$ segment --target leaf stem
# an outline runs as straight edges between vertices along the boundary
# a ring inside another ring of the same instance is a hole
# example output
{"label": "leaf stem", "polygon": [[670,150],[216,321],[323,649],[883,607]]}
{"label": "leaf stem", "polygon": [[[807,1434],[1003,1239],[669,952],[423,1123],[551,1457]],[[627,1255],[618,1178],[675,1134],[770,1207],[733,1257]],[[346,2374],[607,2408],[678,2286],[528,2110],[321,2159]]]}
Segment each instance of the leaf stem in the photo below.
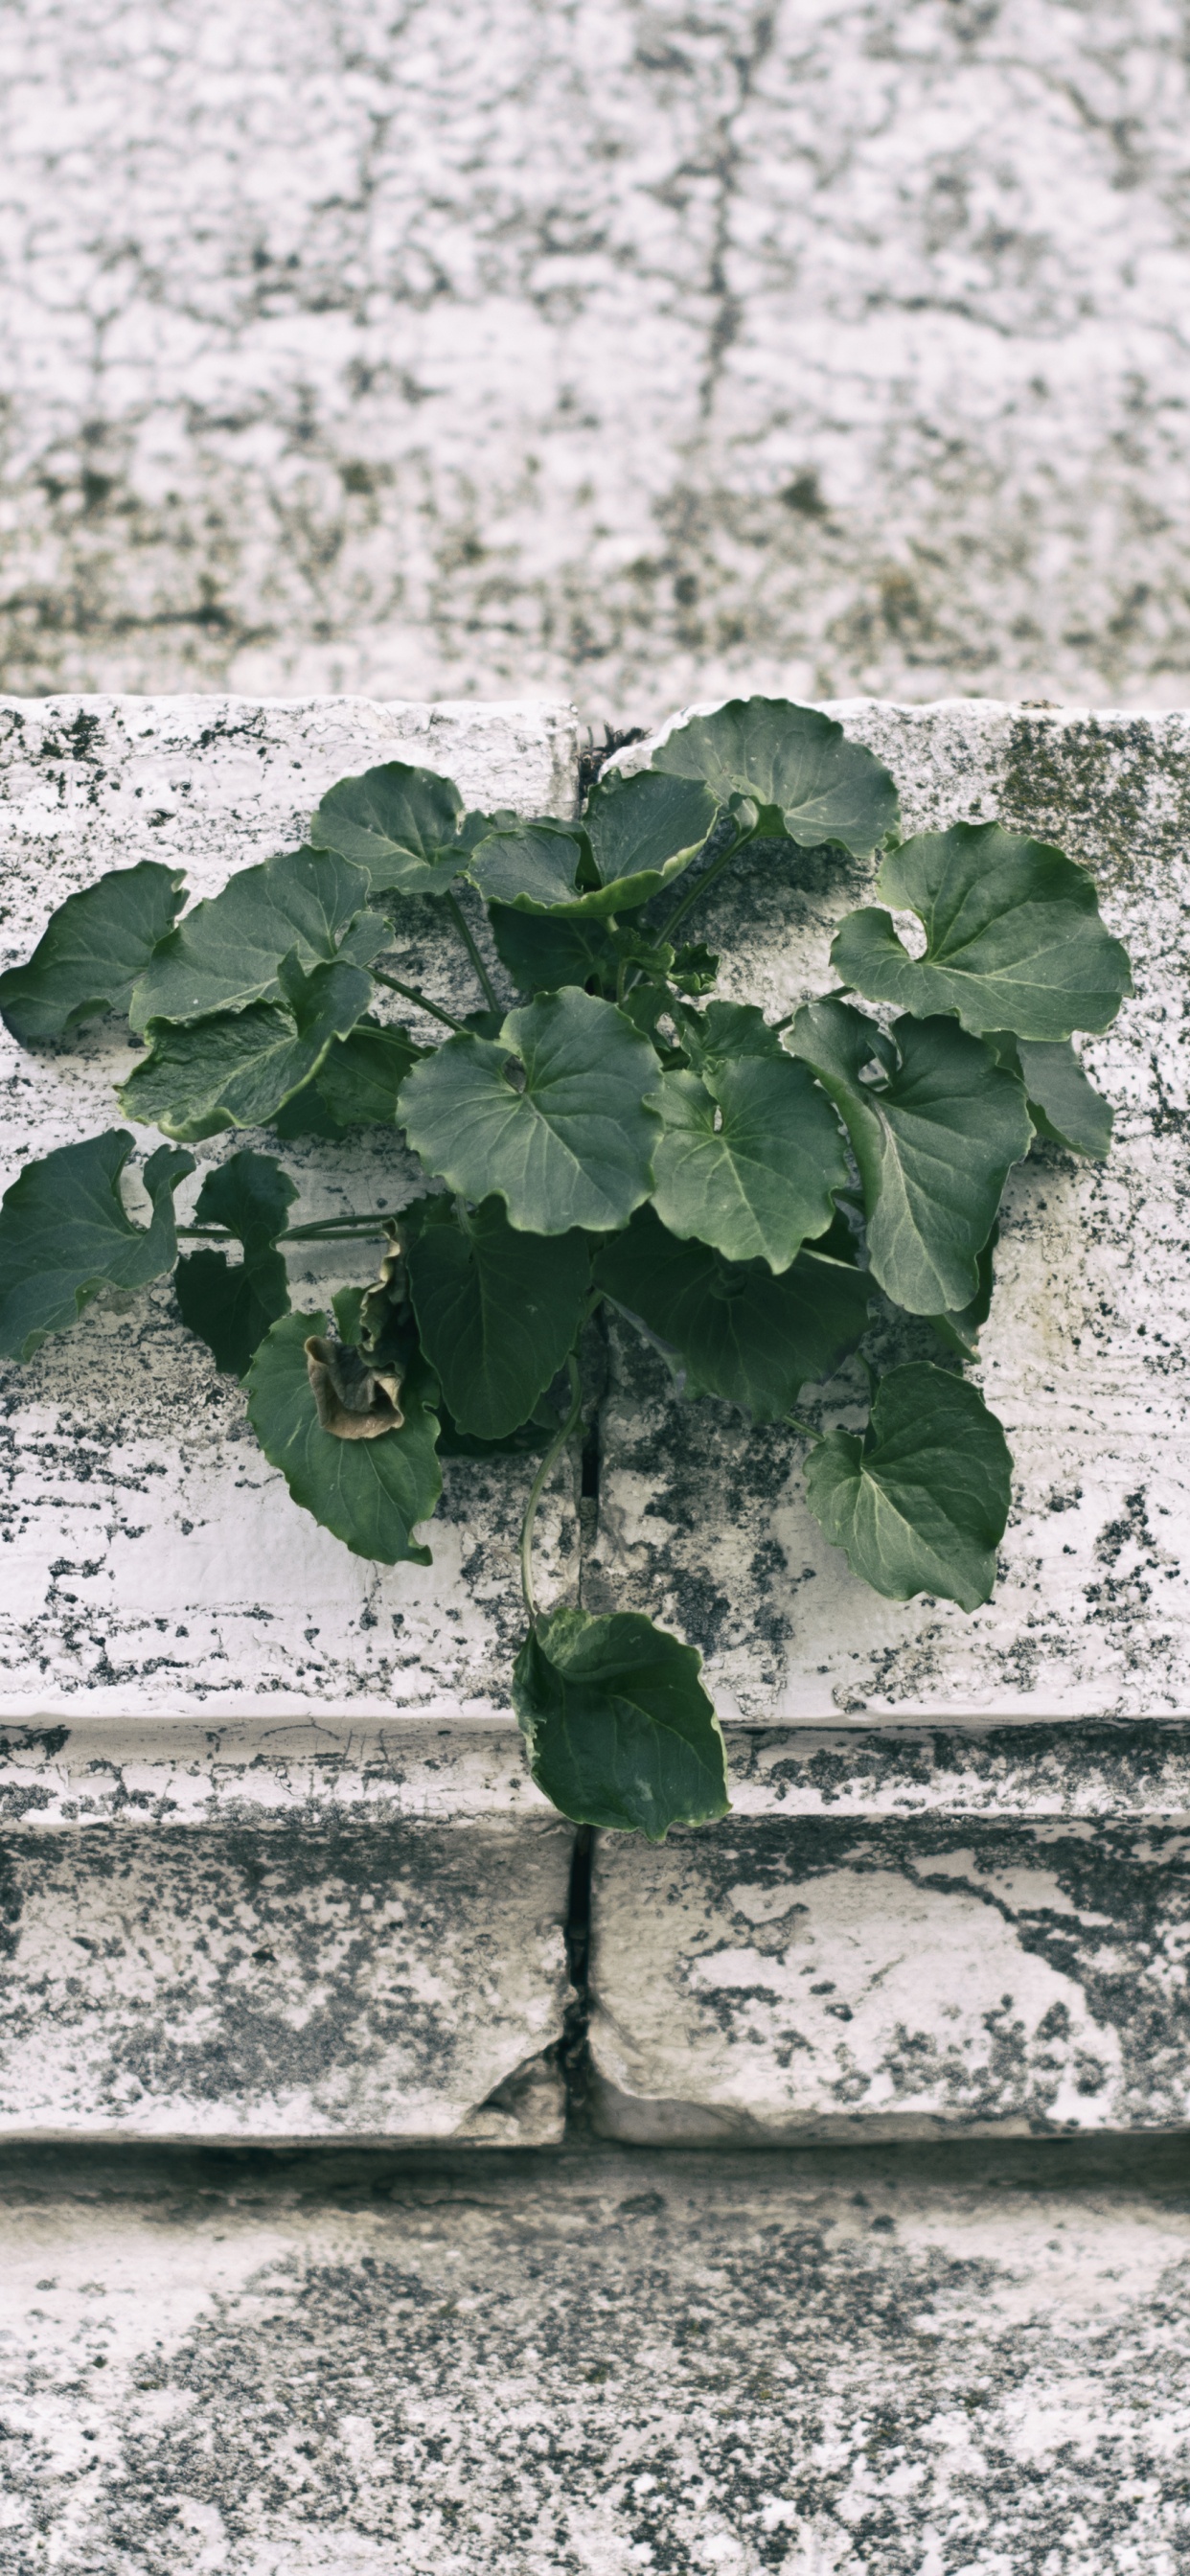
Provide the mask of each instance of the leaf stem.
{"label": "leaf stem", "polygon": [[[669,942],[675,929],[693,906],[724,872],[750,835],[739,831],[737,827],[730,843],[713,862],[687,889],[658,933],[659,939]],[[726,817],[734,823],[735,817]]]}
{"label": "leaf stem", "polygon": [[457,899],[452,892],[446,895],[446,907],[464,943],[489,1007],[494,1012],[500,1012],[500,1006],[477,944]]}
{"label": "leaf stem", "polygon": [[801,1435],[815,1441],[820,1440],[823,1436],[820,1430],[804,1422],[798,1417],[790,1413],[783,1418],[786,1426],[792,1428]]}
{"label": "leaf stem", "polygon": [[532,1536],[538,1505],[547,1480],[558,1458],[574,1431],[582,1407],[582,1388],[577,1362],[572,1352],[567,1361],[572,1400],[567,1417],[541,1462],[530,1491],[521,1532],[520,1561],[522,1588],[527,1611],[532,1625],[537,1623],[538,1611],[532,1576]]}
{"label": "leaf stem", "polygon": [[410,986],[373,966],[370,970],[374,980],[394,991],[457,1033],[470,1034],[462,1022],[428,998],[420,988]]}

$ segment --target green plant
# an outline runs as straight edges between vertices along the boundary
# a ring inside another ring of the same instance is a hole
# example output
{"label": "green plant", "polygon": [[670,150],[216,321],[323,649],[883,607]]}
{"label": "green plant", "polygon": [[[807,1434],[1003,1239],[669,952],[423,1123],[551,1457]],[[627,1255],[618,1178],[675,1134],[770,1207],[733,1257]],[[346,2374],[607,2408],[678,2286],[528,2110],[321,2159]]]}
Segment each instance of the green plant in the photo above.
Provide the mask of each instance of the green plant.
{"label": "green plant", "polygon": [[[153,862],[108,874],[57,912],[30,961],[0,978],[0,1010],[25,1045],[53,1043],[101,1011],[123,1011],[147,1047],[119,1094],[125,1112],[170,1138],[144,1165],[152,1223],[134,1223],[119,1189],[133,1139],[117,1128],[26,1167],[0,1210],[0,1352],[25,1359],[105,1287],[134,1288],[173,1270],[183,1319],[246,1384],[251,1423],[296,1501],[364,1558],[428,1562],[419,1536],[440,1495],[439,1454],[537,1453],[521,1549],[529,1627],[511,1685],[536,1779],[568,1817],[661,1837],[671,1822],[705,1822],[727,1809],[724,1747],[695,1651],[638,1614],[537,1607],[531,1547],[538,1497],[583,1413],[583,1340],[606,1303],[663,1349],[687,1395],[716,1398],[805,1437],[808,1504],[858,1574],[889,1598],[942,1594],[970,1610],[989,1597],[1009,1503],[1010,1459],[1001,1428],[960,1372],[988,1310],[997,1215],[1008,1172],[1038,1135],[1092,1156],[1107,1152],[1112,1115],[1081,1071],[1069,1038],[1108,1027],[1130,987],[1126,953],[1101,925],[1091,878],[1057,851],[986,822],[897,841],[897,791],[880,763],[819,712],[754,698],[674,730],[639,775],[598,782],[579,822],[467,813],[449,780],[394,762],[335,786],[313,817],[308,845],[237,873],[218,897],[181,914],[182,879]],[[678,937],[691,911],[749,842],[882,857],[875,893],[919,925],[912,954],[884,907],[852,912],[833,941],[834,990],[774,1026],[753,1003],[710,999],[719,960]],[[404,1207],[291,1225],[295,1186],[274,1157],[247,1147],[206,1172],[190,1224],[176,1227],[173,1192],[195,1165],[183,1146],[234,1129],[339,1140],[360,1125],[402,1129],[429,1186]],[[904,1361],[874,1379],[865,1431],[815,1430],[793,1408],[861,1346],[876,1299],[931,1323],[945,1359]],[[384,1239],[379,1276],[333,1298],[333,1314],[291,1314],[282,1245]],[[393,969],[427,901],[442,908],[477,980],[477,1007],[463,1017]],[[418,1034],[375,1015],[382,993],[413,1006]],[[496,968],[480,947],[477,898],[486,908]]]}

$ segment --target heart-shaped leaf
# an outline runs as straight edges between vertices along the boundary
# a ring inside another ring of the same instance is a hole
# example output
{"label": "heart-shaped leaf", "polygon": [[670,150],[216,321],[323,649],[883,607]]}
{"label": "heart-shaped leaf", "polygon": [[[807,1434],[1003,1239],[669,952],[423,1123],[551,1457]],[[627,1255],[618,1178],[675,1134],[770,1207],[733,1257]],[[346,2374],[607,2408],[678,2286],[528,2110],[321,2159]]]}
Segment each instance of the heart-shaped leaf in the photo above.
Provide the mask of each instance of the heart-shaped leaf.
{"label": "heart-shaped leaf", "polygon": [[[977,1256],[990,1236],[1008,1170],[1027,1151],[1032,1132],[1020,1082],[997,1066],[989,1049],[945,1017],[897,1020],[891,1038],[849,1004],[829,1000],[803,1007],[795,1020],[792,1042],[832,1098],[847,1125],[864,1188],[871,1270],[890,1298],[911,1312],[928,1315],[965,1308],[978,1292]],[[881,1069],[875,1081],[862,1078],[874,1061]]]}
{"label": "heart-shaped leaf", "polygon": [[832,1194],[849,1176],[838,1120],[806,1068],[780,1051],[707,1065],[703,1081],[690,1072],[667,1072],[650,1098],[663,1114],[664,1132],[654,1152],[655,1204],[663,1224],[679,1238],[698,1237],[735,1262],[763,1258],[774,1272],[787,1270],[805,1240],[823,1233],[833,1217]]}
{"label": "heart-shaped leaf", "polygon": [[533,995],[571,985],[583,986],[596,979],[606,987],[614,988],[620,962],[612,937],[602,921],[562,914],[520,912],[506,905],[491,903],[489,917],[497,953],[522,994]]}
{"label": "heart-shaped leaf", "polygon": [[256,1003],[243,1011],[188,1025],[155,1024],[152,1049],[123,1086],[118,1097],[129,1115],[183,1141],[197,1141],[227,1128],[264,1126],[311,1078],[324,1061],[335,1038],[348,1036],[372,997],[372,980],[362,969],[338,962],[316,968],[309,977],[285,960],[280,973],[287,1003]]}
{"label": "heart-shaped leaf", "polygon": [[205,1176],[195,1208],[195,1223],[224,1227],[241,1244],[243,1260],[233,1268],[221,1251],[206,1247],[180,1260],[175,1275],[175,1293],[184,1322],[209,1346],[219,1368],[242,1378],[264,1333],[290,1307],[285,1261],[274,1245],[287,1226],[289,1209],[298,1194],[295,1185],[273,1157],[242,1150]]}
{"label": "heart-shaped leaf", "polygon": [[867,1325],[873,1283],[858,1268],[808,1248],[778,1278],[762,1263],[730,1264],[701,1243],[676,1241],[647,1206],[636,1213],[626,1231],[607,1240],[596,1255],[595,1284],[681,1359],[691,1392],[713,1395],[743,1407],[759,1423],[783,1419],[796,1402],[803,1385],[827,1380],[861,1339]]}
{"label": "heart-shaped leaf", "polygon": [[643,1097],[658,1081],[657,1058],[651,1046],[610,1003],[571,987],[509,1013],[498,1041],[456,1035],[414,1069],[401,1092],[400,1122],[427,1169],[475,1203],[494,1193],[506,1201],[511,1226],[531,1233],[560,1236],[578,1225],[597,1232],[620,1226],[651,1188],[650,1154],[661,1124]]}
{"label": "heart-shaped leaf", "polygon": [[924,1592],[950,1599],[969,1612],[990,1598],[1010,1501],[1011,1461],[1002,1428],[972,1385],[926,1363],[912,1363],[891,1370],[879,1385],[867,1433],[861,1437],[834,1430],[811,1452],[806,1469],[807,1501],[829,1540],[845,1549],[851,1569],[886,1597],[902,1601]]}
{"label": "heart-shaped leaf", "polygon": [[87,1304],[104,1288],[136,1289],[170,1271],[177,1255],[173,1194],[180,1181],[195,1168],[193,1157],[164,1146],[149,1157],[142,1176],[153,1208],[148,1229],[134,1223],[125,1209],[118,1182],[135,1143],[126,1130],[111,1130],[77,1145],[61,1148],[23,1169],[0,1204],[0,1356],[28,1359],[49,1335],[71,1328]]}
{"label": "heart-shaped leaf", "polygon": [[1069,1042],[1050,1044],[1016,1040],[1009,1032],[990,1033],[987,1040],[1002,1067],[1019,1074],[1024,1086],[1030,1115],[1038,1134],[1070,1150],[1102,1160],[1109,1151],[1114,1120],[1113,1108],[1089,1081]]}
{"label": "heart-shaped leaf", "polygon": [[407,1255],[413,1300],[423,1349],[437,1372],[455,1425],[486,1440],[497,1440],[526,1422],[536,1400],[550,1384],[574,1344],[589,1286],[590,1248],[579,1232],[546,1238],[513,1230],[500,1200],[493,1196],[469,1213],[444,1199],[429,1201]]}
{"label": "heart-shaped leaf", "polygon": [[334,1041],[315,1079],[318,1090],[340,1131],[372,1124],[390,1125],[395,1121],[400,1091],[408,1074],[424,1053],[400,1026],[382,1026],[363,1019],[346,1038]]}
{"label": "heart-shaped leaf", "polygon": [[17,1042],[26,1046],[52,1041],[106,1011],[127,1012],[136,980],[145,971],[156,947],[170,931],[184,897],[184,878],[177,872],[150,860],[130,868],[110,871],[91,886],[68,898],[53,915],[29,962],[0,975],[0,1016]]}
{"label": "heart-shaped leaf", "polygon": [[438,1422],[431,1402],[436,1383],[422,1364],[415,1363],[401,1385],[402,1425],[378,1438],[347,1441],[320,1427],[304,1344],[326,1333],[325,1315],[290,1315],[275,1323],[259,1347],[248,1372],[249,1416],[266,1457],[283,1473],[293,1499],[360,1557],[386,1564],[432,1562],[430,1549],[412,1537],[416,1527],[431,1517],[442,1488],[436,1452]]}
{"label": "heart-shaped leaf", "polygon": [[803,847],[835,842],[860,857],[880,846],[896,827],[899,809],[895,782],[872,753],[845,738],[842,726],[818,710],[755,696],[747,701],[734,701],[672,730],[651,757],[654,770],[705,780],[720,806],[741,795],[763,809],[762,829],[780,831]]}
{"label": "heart-shaped leaf", "polygon": [[872,907],[851,915],[835,937],[830,959],[841,981],[873,1000],[888,1002],[922,1017],[951,1010],[973,1035],[1006,1030],[1031,1041],[1060,1042],[1077,1029],[1101,1031],[1109,1026],[1132,987],[1126,950],[1104,929],[1092,877],[1058,850],[990,823],[917,836],[884,858],[876,889],[894,908],[915,913],[926,932],[926,953],[916,960],[905,949],[887,912]]}
{"label": "heart-shaped leaf", "polygon": [[427,769],[394,761],[339,781],[322,800],[310,823],[310,841],[317,849],[333,851],[367,870],[373,899],[390,892],[438,895],[446,893],[464,866],[474,839],[490,828],[488,817],[464,814],[461,796],[451,781]]}
{"label": "heart-shaped leaf", "polygon": [[337,958],[367,965],[390,938],[383,923],[365,911],[370,886],[364,870],[337,856],[303,847],[237,873],[216,897],[197,903],[160,947],[134,989],[129,1020],[142,1033],[155,1018],[181,1024],[224,1012],[239,1012],[256,1000],[276,998],[280,992],[279,971],[282,960],[292,954],[305,972]]}
{"label": "heart-shaped leaf", "polygon": [[539,1623],[519,1653],[513,1675],[513,1706],[529,1744],[532,1775],[556,1807],[573,1821],[641,1833],[651,1842],[661,1842],[671,1824],[701,1824],[728,1812],[725,1749],[715,1710],[699,1679],[701,1657],[637,1612],[598,1617],[564,1606]]}
{"label": "heart-shaped leaf", "polygon": [[478,844],[470,862],[470,877],[487,899],[521,912],[554,912],[600,920],[647,903],[684,870],[702,847],[715,819],[715,799],[700,780],[643,773],[628,781],[615,777],[594,789],[581,825],[568,832],[565,825],[538,823],[489,837]]}

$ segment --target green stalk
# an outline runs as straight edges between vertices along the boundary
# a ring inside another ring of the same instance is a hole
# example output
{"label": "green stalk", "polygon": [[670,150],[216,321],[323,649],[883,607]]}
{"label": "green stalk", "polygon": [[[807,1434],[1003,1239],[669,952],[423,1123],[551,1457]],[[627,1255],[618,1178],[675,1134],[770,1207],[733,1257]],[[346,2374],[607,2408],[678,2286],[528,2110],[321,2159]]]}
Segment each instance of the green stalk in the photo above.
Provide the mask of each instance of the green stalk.
{"label": "green stalk", "polygon": [[370,971],[375,981],[394,991],[457,1033],[470,1034],[463,1023],[428,998],[419,988],[410,986],[373,966]]}
{"label": "green stalk", "polygon": [[501,1009],[478,947],[458,901],[452,892],[446,895],[446,907],[464,943],[489,1007],[495,1013]]}
{"label": "green stalk", "polygon": [[551,1471],[577,1425],[582,1405],[582,1387],[576,1359],[572,1352],[567,1362],[572,1401],[567,1418],[545,1454],[532,1484],[523,1521],[520,1545],[520,1566],[523,1595],[530,1621],[535,1626],[539,1616],[532,1578],[532,1536],[539,1501]]}
{"label": "green stalk", "polygon": [[750,835],[738,832],[731,844],[713,864],[688,888],[658,933],[659,939],[669,942],[675,929],[693,906],[710,888],[725,871]]}

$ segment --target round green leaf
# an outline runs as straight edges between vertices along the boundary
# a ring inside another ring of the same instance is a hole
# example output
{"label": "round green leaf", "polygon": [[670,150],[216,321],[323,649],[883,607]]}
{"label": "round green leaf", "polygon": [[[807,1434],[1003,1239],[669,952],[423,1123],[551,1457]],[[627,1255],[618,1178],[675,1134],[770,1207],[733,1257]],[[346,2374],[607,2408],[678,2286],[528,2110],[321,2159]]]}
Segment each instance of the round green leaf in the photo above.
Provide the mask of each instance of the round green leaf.
{"label": "round green leaf", "polygon": [[290,1307],[285,1259],[274,1248],[277,1237],[286,1229],[289,1211],[299,1192],[274,1157],[241,1150],[205,1176],[195,1208],[195,1223],[224,1226],[241,1244],[244,1260],[233,1268],[220,1250],[205,1247],[182,1258],[175,1273],[175,1294],[184,1323],[210,1348],[219,1368],[242,1378],[264,1334]]}
{"label": "round green leaf", "polygon": [[510,1013],[498,1041],[456,1035],[414,1069],[401,1092],[400,1122],[425,1168],[477,1203],[494,1193],[505,1200],[512,1227],[541,1235],[561,1235],[578,1226],[601,1232],[621,1226],[648,1194],[652,1179],[650,1155],[661,1125],[644,1098],[659,1076],[655,1052],[613,1005],[571,987]]}
{"label": "round green leaf", "polygon": [[868,1430],[862,1438],[834,1430],[811,1452],[806,1469],[807,1501],[829,1540],[845,1549],[851,1568],[883,1596],[902,1601],[924,1592],[950,1599],[969,1612],[990,1598],[996,1571],[996,1550],[1006,1524],[1011,1492],[1011,1460],[1002,1429],[973,1386],[926,1363],[913,1363],[890,1370],[878,1389]]}
{"label": "round green leaf", "polygon": [[1009,1032],[990,1032],[986,1040],[1003,1068],[1018,1073],[1024,1086],[1029,1112],[1037,1133],[1071,1151],[1102,1159],[1109,1152],[1115,1111],[1090,1082],[1069,1042],[1050,1044],[1016,1040]]}
{"label": "round green leaf", "polygon": [[[874,1277],[892,1299],[911,1312],[928,1315],[966,1308],[978,1291],[978,1256],[994,1224],[1008,1169],[1027,1152],[1032,1132],[1021,1083],[997,1066],[989,1049],[960,1029],[952,1018],[899,1019],[890,1037],[848,1004],[830,1000],[806,1006],[797,1014],[791,1042],[833,1099],[847,1126],[864,1188],[869,1259]],[[862,1078],[874,1060],[882,1067],[876,1080]]]}
{"label": "round green leaf", "polygon": [[367,870],[373,898],[388,892],[437,895],[447,892],[466,861],[469,845],[461,797],[453,782],[427,769],[392,761],[338,782],[323,798],[310,823],[310,840],[316,848],[335,852]]}
{"label": "round green leaf", "polygon": [[162,1147],[149,1157],[142,1174],[153,1210],[148,1229],[133,1222],[123,1204],[118,1182],[135,1143],[129,1132],[117,1129],[54,1152],[23,1169],[0,1203],[0,1356],[28,1359],[49,1335],[71,1328],[86,1305],[104,1288],[136,1289],[170,1271],[177,1255],[173,1194],[180,1181],[194,1169],[193,1156]]}
{"label": "round green leaf", "polygon": [[922,1017],[951,1010],[973,1035],[1010,1030],[1019,1038],[1048,1042],[1064,1040],[1076,1029],[1103,1031],[1111,1024],[1132,985],[1126,949],[1103,927],[1092,877],[1058,850],[990,823],[917,836],[884,859],[876,889],[894,908],[915,913],[926,931],[926,953],[914,960],[904,947],[887,912],[871,907],[845,920],[833,943],[831,961],[841,981],[873,1000],[888,1002]]}
{"label": "round green leaf", "polygon": [[705,780],[717,802],[725,806],[733,796],[745,796],[764,809],[763,827],[779,829],[802,847],[836,842],[861,857],[881,845],[897,824],[899,807],[894,781],[872,753],[845,738],[842,726],[819,711],[778,700],[757,697],[731,702],[672,731],[651,757],[654,770]]}
{"label": "round green leaf", "polygon": [[228,1128],[264,1126],[316,1074],[336,1038],[347,1037],[372,997],[372,979],[361,969],[335,961],[305,977],[295,970],[282,973],[291,1006],[261,1002],[237,1013],[183,1026],[155,1023],[152,1048],[119,1091],[120,1104],[139,1122],[159,1126],[167,1136],[195,1142]]}
{"label": "round green leaf", "polygon": [[293,1499],[359,1556],[383,1564],[432,1562],[430,1549],[413,1538],[414,1529],[431,1517],[442,1489],[436,1452],[437,1420],[430,1401],[435,1384],[423,1367],[415,1367],[400,1387],[404,1426],[369,1440],[343,1440],[320,1427],[308,1376],[304,1345],[308,1338],[326,1333],[325,1315],[288,1315],[274,1325],[256,1352],[248,1373],[249,1417],[267,1459],[283,1473]]}
{"label": "round green leaf", "polygon": [[239,1012],[258,999],[274,999],[280,993],[279,966],[291,954],[305,972],[339,957],[364,965],[388,942],[389,933],[376,916],[365,914],[370,884],[364,870],[335,855],[304,848],[237,872],[217,897],[197,903],[159,948],[134,989],[130,1013],[131,1027],[143,1033],[155,1018],[180,1024],[223,1012]]}
{"label": "round green leaf", "polygon": [[833,1192],[846,1184],[848,1170],[838,1121],[804,1065],[779,1052],[724,1061],[706,1069],[705,1081],[688,1072],[666,1072],[651,1098],[663,1116],[664,1132],[654,1152],[655,1204],[663,1224],[679,1238],[698,1237],[735,1262],[763,1258],[775,1273],[788,1269],[804,1241],[824,1232],[833,1217]]}
{"label": "round green leaf", "polygon": [[564,1606],[539,1623],[519,1653],[513,1675],[513,1706],[529,1743],[532,1775],[561,1813],[577,1822],[642,1833],[651,1842],[661,1842],[671,1824],[701,1824],[728,1812],[725,1747],[713,1704],[700,1683],[700,1655],[637,1612],[598,1617]]}
{"label": "round green leaf", "polygon": [[159,944],[170,931],[185,894],[182,874],[146,860],[130,869],[110,871],[91,886],[68,898],[52,917],[30,960],[0,976],[0,1016],[17,1042],[26,1046],[52,1041],[105,1011],[126,1012],[134,986]]}
{"label": "round green leaf", "polygon": [[431,1202],[406,1255],[421,1344],[438,1374],[448,1408],[458,1429],[486,1440],[497,1440],[524,1423],[572,1349],[589,1286],[590,1254],[584,1237],[577,1233],[545,1238],[511,1229],[501,1201],[493,1196],[469,1213],[446,1200]]}
{"label": "round green leaf", "polygon": [[778,1278],[763,1263],[729,1264],[702,1243],[676,1241],[647,1206],[636,1213],[625,1233],[609,1238],[597,1253],[595,1284],[680,1358],[691,1392],[713,1395],[742,1407],[761,1423],[785,1418],[805,1385],[828,1379],[864,1335],[872,1291],[870,1277],[851,1265],[806,1248]]}
{"label": "round green leaf", "polygon": [[492,835],[478,844],[469,863],[472,880],[488,900],[525,913],[554,912],[571,917],[600,919],[647,903],[683,872],[701,848],[715,819],[715,799],[700,780],[688,778],[666,778],[647,772],[627,781],[615,776],[594,789],[581,824],[569,833],[564,825],[539,823]]}

